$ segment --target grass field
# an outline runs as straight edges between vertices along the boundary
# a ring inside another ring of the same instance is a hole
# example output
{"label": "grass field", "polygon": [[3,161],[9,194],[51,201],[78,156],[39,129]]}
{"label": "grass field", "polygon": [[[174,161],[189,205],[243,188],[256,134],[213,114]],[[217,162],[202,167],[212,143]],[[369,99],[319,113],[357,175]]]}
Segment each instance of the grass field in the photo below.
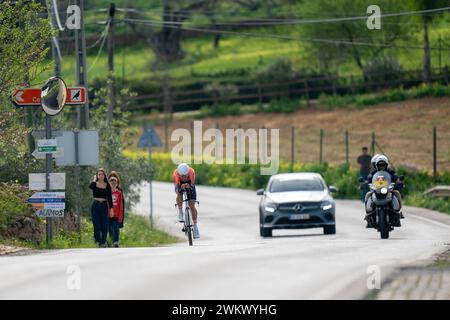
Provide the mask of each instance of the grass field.
{"label": "grass field", "polygon": [[[194,82],[199,79],[204,78],[220,81],[224,73],[231,73],[236,70],[250,73],[255,69],[269,63],[279,57],[287,57],[291,59],[297,69],[301,70],[313,68],[317,68],[317,59],[309,54],[310,49],[309,42],[252,37],[224,34],[218,49],[213,49],[213,37],[209,35],[186,38],[182,41],[182,46],[186,53],[186,58],[170,65],[168,71],[171,77]],[[126,81],[130,83],[153,79],[154,75],[151,67],[155,57],[153,52],[143,40],[138,43],[130,44],[128,48],[116,47],[114,64],[115,74],[120,83],[123,74]],[[89,50],[87,60],[89,81],[96,79],[105,79],[107,72],[107,53],[106,43],[94,66],[99,45]],[[420,69],[422,65],[423,50],[419,47],[414,49],[386,49],[384,54],[397,57],[404,69]],[[245,32],[265,35],[269,34],[284,35],[301,38],[301,27],[268,27],[264,28],[246,29]],[[62,76],[70,86],[75,84],[75,55],[62,56]],[[430,42],[432,47],[437,47],[439,35],[442,39],[450,39],[450,30],[448,22],[444,21],[430,28]],[[337,72],[342,75],[349,74],[360,74],[361,72],[354,62],[349,60],[340,64],[337,68]],[[413,45],[422,46],[422,35],[419,29],[414,35],[412,41],[407,42],[398,41],[398,45]],[[441,53],[441,65],[450,65],[450,55],[444,49]],[[432,50],[432,63],[433,67],[438,67],[439,50]],[[39,80],[43,81],[52,75],[52,68],[48,60],[49,69],[41,75]],[[103,27],[99,25],[91,28],[97,28],[95,33],[99,35]],[[124,27],[123,25],[116,28],[119,34]]]}
{"label": "grass field", "polygon": [[[428,170],[432,170],[432,134],[433,126],[437,126],[438,170],[450,170],[450,98],[426,98],[401,102],[380,104],[362,109],[336,109],[329,111],[325,111],[312,108],[296,111],[290,114],[265,113],[251,114],[246,114],[238,116],[214,117],[202,119],[203,130],[218,126],[222,131],[226,128],[262,128],[280,128],[280,158],[290,162],[291,154],[291,126],[296,127],[295,160],[302,163],[319,163],[319,153],[320,129],[324,128],[323,161],[335,164],[341,164],[346,162],[345,143],[345,130],[349,130],[349,158],[351,166],[357,166],[355,161],[363,145],[370,147],[372,131],[376,133],[376,139],[380,147],[392,159],[394,166],[403,165]],[[140,125],[129,128],[126,144],[130,150],[135,149],[142,130]],[[177,128],[190,128],[192,119],[175,119],[168,128],[169,138],[172,131]],[[165,132],[163,124],[157,124],[156,130],[164,142]],[[176,142],[171,142],[169,150],[174,146]],[[155,151],[164,150],[161,148],[155,148]]]}

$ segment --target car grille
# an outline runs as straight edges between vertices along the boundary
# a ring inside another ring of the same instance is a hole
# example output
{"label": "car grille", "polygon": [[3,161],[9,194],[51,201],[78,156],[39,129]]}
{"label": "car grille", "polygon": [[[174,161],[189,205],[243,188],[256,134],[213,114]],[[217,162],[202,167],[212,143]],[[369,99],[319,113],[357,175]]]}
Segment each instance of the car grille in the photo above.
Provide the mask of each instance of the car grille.
{"label": "car grille", "polygon": [[285,217],[281,218],[276,221],[275,225],[279,225],[300,224],[305,224],[322,223],[324,222],[322,219],[316,216],[311,216],[310,219],[304,220],[290,220],[289,218]]}
{"label": "car grille", "polygon": [[291,203],[283,203],[278,205],[278,211],[282,213],[305,213],[309,212],[314,211],[320,208],[321,203],[319,202],[293,202]]}

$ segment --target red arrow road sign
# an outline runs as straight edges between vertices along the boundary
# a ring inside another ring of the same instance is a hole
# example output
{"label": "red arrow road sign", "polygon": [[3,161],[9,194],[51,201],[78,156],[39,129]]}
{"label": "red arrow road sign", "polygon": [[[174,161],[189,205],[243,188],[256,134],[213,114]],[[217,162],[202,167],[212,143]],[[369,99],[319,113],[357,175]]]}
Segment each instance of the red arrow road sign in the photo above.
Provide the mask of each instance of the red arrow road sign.
{"label": "red arrow road sign", "polygon": [[41,89],[20,89],[15,91],[12,95],[12,99],[14,103],[21,106],[26,105],[40,105],[41,93]]}
{"label": "red arrow road sign", "polygon": [[[15,90],[11,96],[12,102],[18,106],[25,106],[40,105],[41,95],[41,89],[33,89],[27,88],[29,89],[19,89]],[[67,97],[66,104],[73,105],[83,105],[86,101],[86,91],[84,87],[71,87],[67,89]]]}

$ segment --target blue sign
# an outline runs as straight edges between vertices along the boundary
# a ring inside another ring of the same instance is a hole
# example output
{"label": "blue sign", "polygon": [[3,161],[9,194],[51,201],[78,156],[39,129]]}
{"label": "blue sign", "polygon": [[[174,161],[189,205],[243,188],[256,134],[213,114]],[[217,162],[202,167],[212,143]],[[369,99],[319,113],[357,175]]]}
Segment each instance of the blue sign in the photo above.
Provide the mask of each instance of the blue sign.
{"label": "blue sign", "polygon": [[145,129],[144,127],[144,132],[140,138],[139,140],[138,147],[141,148],[146,148],[150,146],[150,140],[151,142],[151,146],[160,147],[163,145],[159,136],[153,127],[146,127]]}
{"label": "blue sign", "polygon": [[65,199],[63,198],[28,198],[28,203],[64,203],[65,201]]}

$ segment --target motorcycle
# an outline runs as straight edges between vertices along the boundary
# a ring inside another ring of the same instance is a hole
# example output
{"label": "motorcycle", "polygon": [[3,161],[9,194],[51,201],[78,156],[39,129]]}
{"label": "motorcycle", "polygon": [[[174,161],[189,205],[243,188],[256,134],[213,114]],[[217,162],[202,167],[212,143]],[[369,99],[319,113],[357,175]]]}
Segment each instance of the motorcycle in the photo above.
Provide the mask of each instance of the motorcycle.
{"label": "motorcycle", "polygon": [[[375,211],[368,219],[368,223],[380,233],[381,239],[385,239],[389,238],[389,232],[394,230],[394,226],[400,217],[398,215],[393,209],[393,191],[396,185],[397,184],[391,181],[391,175],[385,171],[379,171],[374,174],[371,181],[368,185],[372,193],[370,198],[375,206]],[[360,179],[361,187],[362,187],[368,183]]]}

